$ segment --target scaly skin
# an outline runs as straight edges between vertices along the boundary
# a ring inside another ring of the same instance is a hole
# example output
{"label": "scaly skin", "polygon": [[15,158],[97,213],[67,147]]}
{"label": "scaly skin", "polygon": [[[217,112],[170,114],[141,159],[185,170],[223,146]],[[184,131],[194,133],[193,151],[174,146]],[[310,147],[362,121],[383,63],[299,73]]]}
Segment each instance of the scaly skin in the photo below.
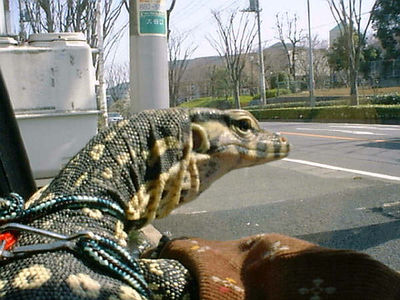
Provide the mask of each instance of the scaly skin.
{"label": "scaly skin", "polygon": [[[86,230],[115,242],[125,248],[128,229],[137,229],[157,218],[165,217],[176,207],[194,199],[216,180],[231,170],[255,165],[282,158],[288,154],[289,146],[285,138],[262,130],[253,116],[245,111],[223,111],[208,109],[168,109],[142,112],[116,124],[98,134],[68,163],[54,180],[25,204],[25,209],[32,210],[45,206],[44,212],[32,218],[15,219],[20,222],[35,227],[67,235]],[[58,250],[53,252],[44,252],[13,260],[0,260],[0,298],[12,299],[140,299],[139,294],[122,279],[112,275],[93,261],[86,260],[70,250]],[[179,262],[168,260],[138,260],[144,277],[155,298],[178,299],[189,292],[190,276]],[[108,200],[122,208],[123,215],[119,216],[101,206],[76,204],[53,210],[51,200],[63,196],[88,196]],[[49,238],[23,232],[16,246],[30,245],[50,242]],[[172,282],[177,282],[179,287],[171,288]]]}

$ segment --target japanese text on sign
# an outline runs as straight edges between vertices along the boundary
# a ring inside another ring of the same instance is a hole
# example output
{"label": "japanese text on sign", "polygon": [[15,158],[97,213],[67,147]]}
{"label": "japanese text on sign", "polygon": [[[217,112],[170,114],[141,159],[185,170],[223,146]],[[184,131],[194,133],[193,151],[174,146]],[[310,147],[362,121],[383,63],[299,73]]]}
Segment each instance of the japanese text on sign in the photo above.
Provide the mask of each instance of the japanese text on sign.
{"label": "japanese text on sign", "polygon": [[138,7],[139,30],[139,34],[144,35],[166,35],[167,30],[166,27],[166,5],[165,0],[139,0]]}

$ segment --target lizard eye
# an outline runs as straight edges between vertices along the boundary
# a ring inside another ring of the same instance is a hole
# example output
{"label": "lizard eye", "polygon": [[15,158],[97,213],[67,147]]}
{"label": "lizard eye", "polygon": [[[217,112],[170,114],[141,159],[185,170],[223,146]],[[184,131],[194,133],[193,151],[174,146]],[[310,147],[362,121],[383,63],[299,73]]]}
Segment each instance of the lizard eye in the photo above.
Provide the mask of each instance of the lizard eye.
{"label": "lizard eye", "polygon": [[235,126],[238,131],[244,134],[248,133],[253,127],[250,119],[244,118],[239,120],[238,119],[235,123]]}

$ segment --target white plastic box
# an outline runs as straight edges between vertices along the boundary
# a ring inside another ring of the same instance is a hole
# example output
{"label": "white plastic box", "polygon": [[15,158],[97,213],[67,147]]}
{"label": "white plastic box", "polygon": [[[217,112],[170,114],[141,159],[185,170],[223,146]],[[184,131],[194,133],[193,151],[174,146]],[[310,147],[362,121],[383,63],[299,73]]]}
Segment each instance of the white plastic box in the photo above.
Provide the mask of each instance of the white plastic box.
{"label": "white plastic box", "polygon": [[0,65],[18,122],[34,175],[35,179],[42,179],[54,177],[59,170],[97,131],[97,121],[98,115],[95,90],[95,72],[92,61],[92,52],[82,33],[52,33],[48,34],[34,34],[30,36],[28,44],[20,46],[11,38],[0,38]]}

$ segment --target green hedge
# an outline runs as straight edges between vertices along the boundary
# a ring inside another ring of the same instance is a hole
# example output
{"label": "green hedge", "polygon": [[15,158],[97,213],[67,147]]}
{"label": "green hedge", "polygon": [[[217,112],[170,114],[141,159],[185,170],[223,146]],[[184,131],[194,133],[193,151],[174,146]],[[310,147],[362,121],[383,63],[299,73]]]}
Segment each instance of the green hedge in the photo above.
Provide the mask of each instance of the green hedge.
{"label": "green hedge", "polygon": [[367,101],[372,104],[384,104],[389,105],[400,104],[400,93],[391,93],[393,94],[389,94],[377,95],[371,96],[367,98]]}
{"label": "green hedge", "polygon": [[286,95],[291,93],[292,92],[288,89],[269,89],[271,90],[266,90],[266,98],[271,98],[276,97],[280,95]]}
{"label": "green hedge", "polygon": [[346,121],[350,122],[355,121],[359,122],[378,123],[386,122],[395,123],[400,123],[400,105],[370,105],[366,106],[346,106],[324,107],[306,108],[308,107],[298,108],[266,109],[248,109],[258,120],[295,120],[318,121]]}
{"label": "green hedge", "polygon": [[[279,96],[290,94],[292,92],[288,89],[279,89],[279,95],[278,93],[278,89],[270,89],[266,90],[266,98],[273,98]],[[253,96],[253,99],[260,99],[260,94],[256,94],[258,95]]]}

